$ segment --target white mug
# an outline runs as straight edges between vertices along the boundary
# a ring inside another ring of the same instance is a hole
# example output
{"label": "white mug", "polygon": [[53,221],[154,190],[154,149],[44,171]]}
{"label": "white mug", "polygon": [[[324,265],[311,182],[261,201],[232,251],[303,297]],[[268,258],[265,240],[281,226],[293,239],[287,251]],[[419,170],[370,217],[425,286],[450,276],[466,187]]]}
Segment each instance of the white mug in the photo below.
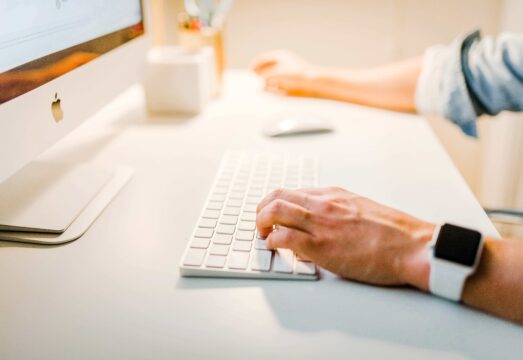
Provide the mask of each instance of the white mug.
{"label": "white mug", "polygon": [[152,47],[148,53],[143,81],[148,109],[153,112],[168,112],[197,113],[202,110],[211,97],[214,80],[214,53],[212,48],[204,48],[197,50],[190,50],[180,47],[172,46]]}

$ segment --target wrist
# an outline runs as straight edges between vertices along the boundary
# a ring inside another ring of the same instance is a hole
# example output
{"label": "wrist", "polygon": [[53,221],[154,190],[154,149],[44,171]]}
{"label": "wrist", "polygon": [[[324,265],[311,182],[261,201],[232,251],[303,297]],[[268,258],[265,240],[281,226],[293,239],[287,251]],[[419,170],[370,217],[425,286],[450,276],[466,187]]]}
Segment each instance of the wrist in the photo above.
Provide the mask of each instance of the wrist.
{"label": "wrist", "polygon": [[437,225],[429,223],[424,223],[420,226],[411,232],[409,242],[411,243],[411,247],[407,253],[403,260],[403,278],[405,283],[424,291],[428,291],[429,287],[430,265],[427,250],[427,245],[431,240]]}
{"label": "wrist", "polygon": [[304,84],[307,91],[315,96],[320,97],[324,97],[324,91],[326,79],[326,75],[329,71],[329,69],[318,65],[309,64],[303,72]]}

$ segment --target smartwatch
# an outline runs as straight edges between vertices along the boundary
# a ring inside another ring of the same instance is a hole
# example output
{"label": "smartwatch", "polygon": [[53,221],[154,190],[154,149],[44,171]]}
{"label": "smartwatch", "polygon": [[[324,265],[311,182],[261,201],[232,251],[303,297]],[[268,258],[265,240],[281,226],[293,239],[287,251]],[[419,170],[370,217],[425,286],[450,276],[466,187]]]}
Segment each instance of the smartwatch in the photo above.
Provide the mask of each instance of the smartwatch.
{"label": "smartwatch", "polygon": [[460,301],[464,285],[467,278],[476,271],[478,265],[481,257],[484,241],[482,234],[477,231],[449,224],[444,224],[437,227],[429,244],[429,261],[430,269],[429,288],[430,292],[438,296],[454,301]]}

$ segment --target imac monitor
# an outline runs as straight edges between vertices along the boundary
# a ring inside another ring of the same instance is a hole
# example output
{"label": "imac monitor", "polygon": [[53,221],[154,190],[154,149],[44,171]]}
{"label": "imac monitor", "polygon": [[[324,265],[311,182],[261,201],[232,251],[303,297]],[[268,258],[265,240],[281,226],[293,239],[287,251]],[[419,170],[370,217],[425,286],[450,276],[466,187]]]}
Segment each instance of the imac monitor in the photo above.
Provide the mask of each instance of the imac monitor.
{"label": "imac monitor", "polygon": [[128,87],[139,80],[145,52],[149,44],[144,27],[144,10],[148,1],[132,0],[8,0],[0,2],[0,239],[36,243],[63,243],[80,237],[130,176],[129,172],[98,172],[76,166],[71,169],[35,161],[39,155],[82,123],[109,101]]}
{"label": "imac monitor", "polygon": [[143,6],[141,0],[21,0],[0,1],[0,184],[80,124],[109,100],[138,79],[139,67],[146,47]]}

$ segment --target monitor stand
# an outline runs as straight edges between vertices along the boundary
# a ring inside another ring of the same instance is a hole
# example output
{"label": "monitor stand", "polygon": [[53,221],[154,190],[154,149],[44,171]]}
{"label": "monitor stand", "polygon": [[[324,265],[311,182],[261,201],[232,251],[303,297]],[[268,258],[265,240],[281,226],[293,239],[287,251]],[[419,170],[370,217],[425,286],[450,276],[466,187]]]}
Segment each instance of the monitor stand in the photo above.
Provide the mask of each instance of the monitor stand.
{"label": "monitor stand", "polygon": [[111,201],[131,178],[133,171],[127,168],[120,168],[110,171],[85,165],[72,165],[38,162],[31,164],[0,185],[0,196],[3,200],[0,204],[0,240],[41,244],[61,244],[75,240],[82,236]]}

